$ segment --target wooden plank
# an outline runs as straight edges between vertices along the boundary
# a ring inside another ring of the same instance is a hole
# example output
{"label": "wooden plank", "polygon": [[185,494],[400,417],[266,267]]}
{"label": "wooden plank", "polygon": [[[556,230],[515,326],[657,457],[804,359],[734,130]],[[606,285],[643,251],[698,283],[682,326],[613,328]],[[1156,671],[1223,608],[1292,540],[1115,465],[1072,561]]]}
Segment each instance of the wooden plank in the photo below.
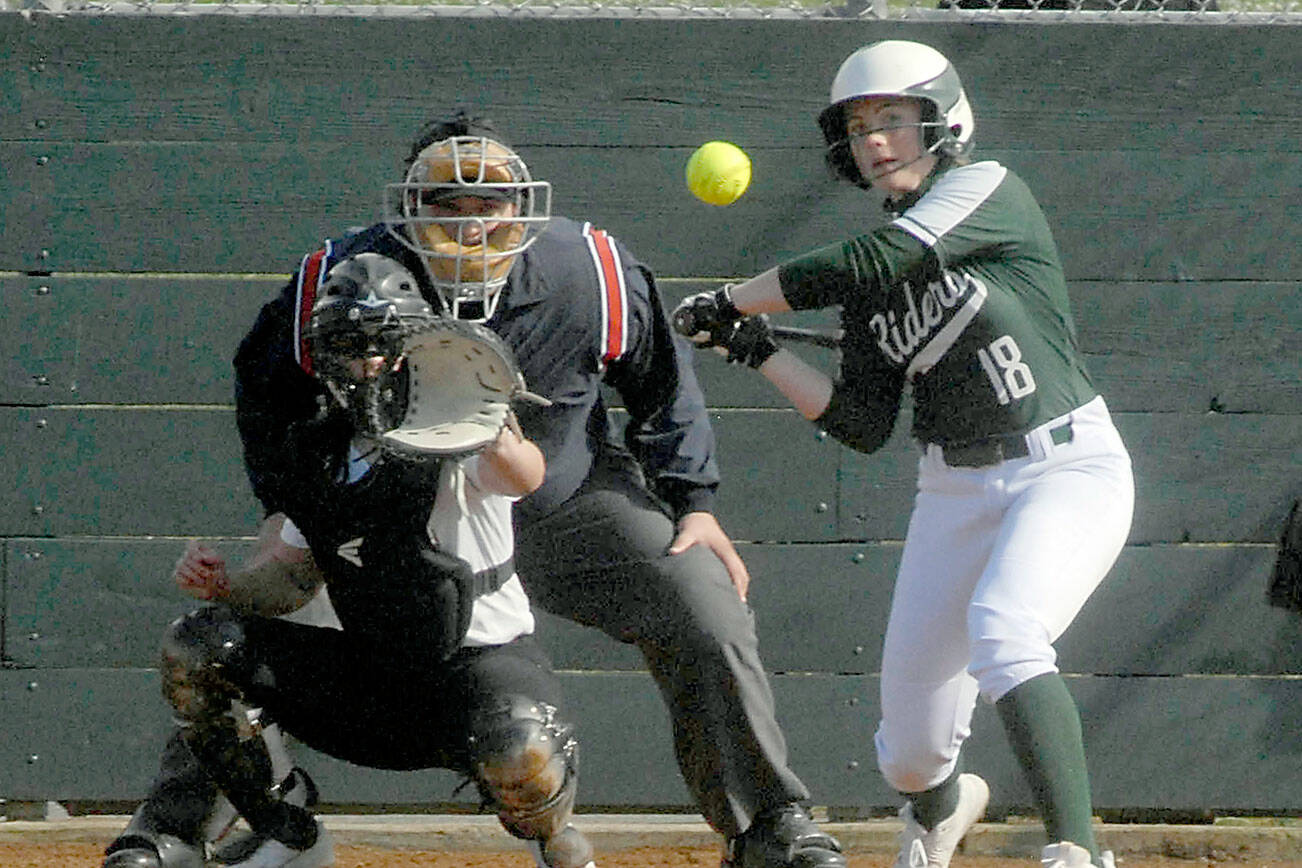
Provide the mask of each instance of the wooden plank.
{"label": "wooden plank", "polygon": [[[1295,813],[1302,805],[1294,780],[1302,773],[1302,761],[1293,747],[1297,681],[1285,678],[1127,678],[1083,676],[1067,679],[1080,706],[1096,809],[1156,808]],[[153,669],[0,670],[0,698],[8,713],[0,721],[0,774],[7,798],[24,801],[129,800],[144,794],[169,726]],[[692,811],[674,764],[666,715],[649,676],[641,673],[564,674],[561,679],[579,728],[583,763],[580,803],[583,807],[670,806]],[[853,675],[777,676],[774,686],[778,715],[789,744],[792,768],[811,786],[815,804],[873,809],[896,808],[898,799],[877,774],[871,736],[879,711],[877,678]],[[325,803],[415,805],[454,801],[455,777],[445,772],[392,773],[358,769],[299,748],[296,755],[321,784]],[[1024,809],[1031,802],[992,708],[979,704],[966,750],[968,766],[991,781],[995,809]],[[1268,756],[1273,773],[1261,775],[1261,762]]]}
{"label": "wooden plank", "polygon": [[238,343],[252,324],[261,305],[277,291],[284,280],[274,277],[191,277],[169,276],[0,276],[0,293],[7,301],[7,315],[0,323],[0,345],[15,348],[1,384],[0,402],[30,404],[102,403],[107,404],[232,404],[233,396],[232,360]]}
{"label": "wooden plank", "polygon": [[[170,572],[185,543],[179,539],[67,539],[22,538],[6,540],[0,548],[8,567],[3,577],[8,590],[5,617],[12,639],[3,650],[15,666],[38,668],[148,667],[156,664],[160,636],[167,623],[198,604],[171,586]],[[755,579],[752,604],[757,611],[768,665],[777,671],[873,671],[878,657],[876,646],[882,633],[898,547],[741,545]],[[598,632],[540,612],[538,636],[560,670],[625,670],[645,668],[639,652]],[[252,549],[247,538],[206,538],[234,564]]]}
{"label": "wooden plank", "polygon": [[6,710],[0,721],[0,776],[6,797],[21,801],[70,800],[84,794],[103,799],[140,798],[146,791],[156,768],[169,722],[154,670],[116,669],[52,670],[5,670],[0,670],[0,702]]}
{"label": "wooden plank", "polygon": [[[142,668],[0,671],[0,695],[8,712],[0,724],[0,777],[7,797],[20,800],[131,799],[143,796],[156,769],[158,756],[172,724],[158,689],[157,671]],[[583,800],[593,804],[686,805],[689,801],[674,764],[667,717],[651,679],[645,674],[607,675],[562,675],[563,687],[579,723],[583,758]],[[325,801],[382,804],[478,803],[473,789],[454,794],[462,779],[449,771],[393,772],[360,768],[300,747],[295,752],[321,787]]]}
{"label": "wooden plank", "polygon": [[[1137,676],[1302,674],[1302,621],[1265,603],[1265,589],[1274,557],[1273,545],[1136,545],[1125,549],[1111,572],[1058,645],[1060,667],[1066,672]],[[0,556],[8,566],[2,580],[7,589],[5,659],[15,666],[36,668],[147,667],[155,665],[159,639],[167,622],[197,605],[170,585],[170,571],[184,544],[180,539],[18,539],[4,541]],[[775,673],[876,673],[901,546],[898,542],[806,545],[741,544],[739,550],[754,577],[750,595],[766,669]],[[639,651],[595,631],[539,611],[537,635],[558,669],[569,671],[629,671],[646,669]],[[247,538],[210,540],[234,562],[252,548]]]}
{"label": "wooden plank", "polygon": [[[499,113],[541,175],[594,181],[572,195],[576,212],[598,219],[650,251],[686,218],[708,244],[660,264],[672,273],[724,275],[751,271],[844,231],[862,215],[863,199],[847,191],[833,192],[822,172],[814,124],[830,72],[853,47],[889,32],[933,42],[959,59],[979,111],[982,147],[1028,176],[1055,221],[1072,275],[1157,278],[1290,276],[1298,271],[1286,236],[1296,231],[1285,190],[1272,181],[1297,173],[1297,118],[1255,114],[1262,98],[1293,105],[1298,97],[1297,53],[1279,28],[1233,27],[1240,41],[1227,46],[1224,29],[1183,28],[1155,47],[1142,27],[1017,24],[973,29],[960,23],[854,22],[465,20],[286,18],[270,22],[220,17],[136,19],[39,17],[30,23],[28,84],[18,111],[3,117],[20,195],[10,256],[20,269],[278,270],[314,238],[372,212],[379,183],[392,177],[405,140],[428,108],[409,85],[416,62],[421,81],[454,75],[467,105],[502,99]],[[703,132],[741,141],[756,157],[756,188],[737,206],[710,214],[681,191],[681,163]],[[648,201],[663,202],[667,178],[678,192],[663,222],[634,233]],[[826,217],[790,226],[791,203],[833,204]],[[576,51],[611,73],[582,84],[572,81]],[[1170,97],[1172,60],[1181,68],[1180,90],[1199,99],[1198,111]],[[541,50],[522,66],[510,46],[531,37]],[[1263,230],[1246,243],[1236,214],[1249,212]],[[360,80],[330,74],[339,62],[374,73]],[[111,200],[90,212],[96,232],[87,232],[80,215],[98,195]],[[794,39],[818,54],[797,58],[783,48]],[[730,258],[716,249],[747,226]],[[297,143],[286,146],[284,128],[292,117]],[[225,45],[260,46],[232,57]],[[756,101],[754,87],[781,80]],[[725,57],[713,49],[725,39],[733,48]]]}
{"label": "wooden plank", "polygon": [[11,562],[8,542],[0,544],[0,668],[7,667],[10,662],[7,649],[14,636],[7,624],[6,614],[9,608],[9,574]]}
{"label": "wooden plank", "polygon": [[[0,252],[0,269],[49,271],[286,272],[324,235],[377,219],[381,187],[393,177],[391,155],[363,145],[306,143],[0,143],[0,156],[14,168],[12,243]],[[1079,151],[1041,151],[1007,160],[1035,190],[1055,230],[1067,273],[1073,279],[1170,280],[1293,280],[1302,266],[1290,196],[1277,179],[1302,173],[1302,152],[1224,153]],[[882,220],[871,196],[833,185],[816,154],[790,147],[752,148],[756,176],[749,193],[728,209],[704,205],[688,195],[681,170],[691,146],[640,149],[540,146],[523,153],[537,177],[556,181],[554,210],[595,222],[620,237],[658,272],[669,277],[726,277],[756,273],[800,253],[871,228]],[[1253,213],[1255,232],[1244,233],[1241,213]],[[1011,154],[991,148],[985,156],[1006,160]]]}
{"label": "wooden plank", "polygon": [[[0,276],[0,293],[7,301],[9,315],[0,324],[0,344],[16,348],[0,386],[0,403],[206,403],[229,404],[232,390],[230,359],[263,302],[278,290],[285,276],[59,276]],[[1294,282],[1130,283],[1083,281],[1072,286],[1074,311],[1083,347],[1099,387],[1118,412],[1302,412],[1302,329],[1291,314],[1302,285]],[[703,352],[695,363],[709,402],[713,407],[787,407],[786,402],[762,377]],[[670,309],[689,294],[719,287],[719,281],[668,278],[660,281],[663,302]],[[838,324],[830,309],[775,317],[775,323],[830,330]],[[824,371],[836,371],[834,352],[790,342],[786,345]]]}
{"label": "wooden plank", "polygon": [[[1302,446],[1297,437],[1297,415],[1206,413],[1114,413],[1114,419],[1133,460],[1136,483],[1136,507],[1129,543],[1190,542],[1275,542],[1283,516],[1297,495],[1297,468],[1302,462]],[[868,456],[842,448],[840,517],[841,537],[848,539],[902,539],[913,500],[917,448],[907,437],[908,418],[902,418],[889,443],[878,452]]]}
{"label": "wooden plank", "polygon": [[1302,464],[1302,443],[1297,436],[1297,416],[1210,413],[1197,417],[1162,414],[1123,414],[1117,424],[1135,459],[1136,507],[1131,542],[1276,542],[1283,517],[1298,492],[1298,469]]}
{"label": "wooden plank", "polygon": [[[842,449],[829,439],[818,436],[818,432],[794,411],[719,411],[711,414],[718,442],[717,457],[721,475],[728,483],[720,488],[718,507],[720,521],[739,540],[780,542],[796,540],[829,541],[836,538],[837,518],[837,467]],[[786,461],[795,450],[798,456],[798,470]]]}
{"label": "wooden plank", "polygon": [[[15,494],[0,504],[0,536],[83,535],[238,535],[251,532],[258,513],[243,473],[232,410],[220,407],[112,407],[71,405],[39,408],[0,408],[0,441],[26,460],[0,464],[0,484]],[[765,542],[902,539],[913,497],[916,454],[904,417],[886,448],[864,456],[823,437],[794,411],[713,410],[722,478],[718,512],[725,527],[738,541]],[[1115,415],[1136,467],[1137,506],[1130,542],[1275,542],[1282,517],[1297,495],[1296,469],[1302,462],[1296,416],[1255,414],[1134,414]]]}
{"label": "wooden plank", "polygon": [[12,226],[12,247],[1,264],[16,271],[98,271],[288,273],[325,235],[340,234],[348,226],[377,219],[382,181],[365,172],[337,146],[321,146],[335,156],[295,143],[259,145],[132,142],[118,144],[0,143],[0,155],[17,167],[11,209],[24,218]]}
{"label": "wooden plank", "polygon": [[[1080,709],[1095,810],[1108,811],[1130,808],[1234,813],[1232,806],[1256,805],[1253,810],[1274,811],[1299,800],[1294,778],[1283,778],[1302,770],[1302,760],[1290,745],[1295,729],[1287,715],[1296,709],[1298,693],[1296,678],[1135,678],[1086,676],[1067,676],[1067,683]],[[968,766],[990,782],[995,810],[1025,814],[1032,804],[997,717],[991,707],[979,702],[966,750]],[[1260,774],[1261,764],[1268,756],[1271,764],[1279,763],[1280,776]]]}
{"label": "wooden plank", "polygon": [[[0,275],[0,297],[6,298],[9,314],[0,323],[0,345],[15,349],[0,381],[0,404],[231,404],[233,387],[231,361],[239,341],[251,326],[262,304],[280,290],[286,275]],[[700,355],[697,369],[713,405],[721,407],[786,407],[784,400],[761,378],[712,356]],[[664,280],[663,298],[669,309],[688,294],[720,285],[716,281]],[[836,317],[829,311],[793,315],[783,322],[806,327],[833,328]],[[831,351],[799,346],[797,350],[815,363],[834,370]]]}
{"label": "wooden plank", "polygon": [[[9,641],[4,650],[15,666],[30,668],[141,668],[157,666],[160,641],[166,624],[199,604],[173,587],[170,573],[185,544],[181,539],[49,539],[19,538],[3,541],[9,592],[4,615],[9,627]],[[220,549],[235,561],[252,547],[247,540],[222,540]]]}
{"label": "wooden plank", "polygon": [[[1289,272],[1259,265],[1276,255],[1276,245],[1293,246],[1299,235],[1288,193],[1271,180],[1297,172],[1296,155],[1276,153],[1226,155],[1222,153],[1142,154],[1126,151],[1044,153],[1034,160],[1024,155],[1004,161],[1028,182],[1049,219],[1069,279],[1176,280],[1292,279]],[[1213,214],[1223,205],[1254,216],[1252,233],[1246,233]],[[1215,236],[1204,236],[1203,231],[1214,226]],[[986,155],[1001,158],[993,149]]]}
{"label": "wooden plank", "polygon": [[[143,798],[157,769],[160,752],[172,725],[159,689],[156,669],[44,669],[0,672],[0,693],[7,711],[2,726],[5,749],[0,754],[0,776],[9,798],[40,800],[126,800]],[[314,778],[320,769],[340,801],[383,801],[431,802],[451,793],[458,782],[454,774],[440,770],[397,775],[358,769],[336,760],[317,761],[312,752],[299,749],[298,755],[311,763]]]}
{"label": "wooden plank", "polygon": [[[477,18],[318,15],[265,18],[229,16],[33,17],[23,56],[47,59],[22,103],[26,111],[0,117],[0,138],[9,138],[37,111],[48,118],[43,137],[65,141],[157,140],[172,141],[278,141],[288,124],[303,141],[369,143],[392,153],[428,115],[427,92],[454,80],[460,105],[491,108],[519,144],[685,146],[709,137],[730,138],[755,148],[785,145],[795,139],[818,148],[815,116],[823,107],[828,85],[843,57],[866,42],[888,38],[918,39],[936,46],[956,61],[975,107],[982,147],[1079,147],[1093,141],[1135,150],[1269,150],[1298,147],[1302,121],[1286,112],[1262,116],[1258,105],[1295,105],[1302,96],[1298,55],[1287,28],[1245,24],[1163,29],[1163,39],[1154,41],[1151,29],[1113,22],[1017,21],[974,27],[964,21],[809,20]],[[574,77],[575,68],[601,69],[602,76]],[[363,75],[338,76],[341,67]]]}
{"label": "wooden plank", "polygon": [[[1080,345],[1094,380],[1114,412],[1156,412],[1299,413],[1302,408],[1302,328],[1293,313],[1302,284],[1291,282],[1160,282],[1076,281],[1070,288]],[[790,406],[765,379],[708,353],[700,353],[695,366],[711,407],[783,407]],[[724,281],[668,278],[658,282],[666,305],[670,309],[690,294],[719,288]],[[834,310],[824,310],[773,316],[774,323],[829,331],[839,324]],[[788,341],[784,344],[820,369],[835,375],[838,363],[834,352]]]}
{"label": "wooden plank", "polygon": [[116,535],[237,534],[251,532],[259,513],[243,473],[233,411],[215,408],[73,407],[0,408],[0,439],[7,453],[24,459],[0,463],[0,486],[14,494],[0,503],[0,536],[85,534]]}
{"label": "wooden plank", "polygon": [[[243,472],[233,410],[220,407],[68,407],[0,408],[0,441],[27,460],[0,464],[0,484],[15,495],[0,504],[0,535],[238,535],[250,532],[259,513]],[[720,413],[713,416],[720,443],[718,457],[723,473],[735,483],[721,498],[720,513],[741,539],[784,539],[795,533],[803,539],[831,540],[836,528],[836,469],[839,452],[792,412]],[[806,438],[810,448],[800,450],[805,474],[799,486],[791,486],[786,466],[757,459],[795,438]],[[756,489],[770,494],[762,503],[753,497]]]}
{"label": "wooden plank", "polygon": [[[1302,622],[1289,613],[1269,606],[1264,595],[1275,552],[1273,545],[1169,545],[1128,547],[1057,646],[1060,668],[1066,673],[1140,676],[1161,675],[1277,675],[1302,673]],[[778,672],[877,674],[901,543],[869,543],[854,545],[752,545],[739,548],[753,576],[751,595],[766,669]],[[557,642],[556,632],[548,632],[543,641]],[[582,652],[576,645],[571,653],[578,660]]]}
{"label": "wooden plank", "polygon": [[[1302,758],[1297,753],[1293,712],[1298,710],[1299,691],[1296,678],[1234,679],[1192,677],[1188,678],[1078,679],[1071,683],[1082,712],[1085,742],[1092,755],[1091,777],[1097,807],[1132,806],[1179,810],[1235,804],[1255,804],[1268,813],[1298,801],[1297,776],[1302,770]],[[1263,761],[1280,773],[1261,774]]]}
{"label": "wooden plank", "polygon": [[[0,13],[0,54],[6,61],[0,68],[0,129],[0,139],[18,135],[26,138],[41,131],[35,126],[36,117],[24,111],[24,106],[30,104],[36,89],[34,82],[44,80],[49,71],[45,64],[46,59],[36,47],[35,29],[28,16]],[[0,216],[4,216],[4,197],[0,195]],[[0,225],[8,225],[5,220]]]}
{"label": "wooden plank", "polygon": [[1275,546],[1259,544],[1233,545],[1133,545],[1123,550],[1118,561],[1057,645],[1059,667],[1066,673],[1132,676],[1235,675],[1295,675],[1302,672],[1302,619],[1267,604],[1265,593],[1275,556]]}
{"label": "wooden plank", "polygon": [[1071,286],[1073,309],[1081,344],[1098,387],[1114,410],[1124,412],[1226,412],[1299,413],[1302,409],[1302,330],[1297,302],[1302,284],[1248,281],[1217,283],[1123,283],[1080,281]]}

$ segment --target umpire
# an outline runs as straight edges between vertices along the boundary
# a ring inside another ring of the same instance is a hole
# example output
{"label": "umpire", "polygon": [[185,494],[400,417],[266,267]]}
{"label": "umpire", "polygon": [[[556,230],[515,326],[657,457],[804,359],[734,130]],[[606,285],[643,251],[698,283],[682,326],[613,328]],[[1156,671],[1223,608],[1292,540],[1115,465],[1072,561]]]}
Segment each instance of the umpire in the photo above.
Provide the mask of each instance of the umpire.
{"label": "umpire", "polygon": [[[297,356],[300,318],[330,264],[365,250],[397,258],[419,277],[424,295],[452,316],[486,322],[514,351],[530,388],[551,400],[551,407],[520,407],[520,423],[547,458],[547,476],[541,488],[516,506],[517,566],[531,600],[541,608],[639,647],[671,713],[678,764],[698,807],[711,826],[728,839],[723,864],[729,868],[840,868],[846,864],[837,840],[819,830],[802,806],[810,793],[787,764],[787,749],[759,653],[753,614],[744,602],[749,574],[711,511],[718,480],[712,431],[692,366],[691,347],[671,330],[650,271],[609,235],[593,226],[550,215],[550,185],[536,180],[489,122],[460,115],[427,125],[411,148],[405,182],[388,186],[385,221],[332,242],[308,256],[284,292],[264,308],[236,359],[238,420],[253,489],[269,512],[277,511],[296,481],[276,460],[288,427],[313,409],[292,400],[311,383]],[[602,386],[613,387],[629,411],[622,439],[608,418]]]}
{"label": "umpire", "polygon": [[[531,390],[550,398],[552,407],[519,407],[522,429],[545,453],[548,471],[542,487],[515,507],[517,570],[534,605],[639,647],[670,711],[678,765],[701,814],[727,840],[723,868],[845,868],[839,842],[816,827],[803,806],[810,793],[787,764],[787,749],[757,645],[753,615],[744,601],[750,576],[711,510],[719,479],[712,432],[692,366],[690,347],[670,329],[652,274],[618,242],[600,229],[550,215],[550,186],[532,179],[527,167],[487,121],[459,116],[427,125],[411,148],[405,182],[390,186],[386,221],[331,242],[309,255],[281,294],[265,306],[235,358],[238,421],[252,487],[268,514],[283,511],[303,482],[283,458],[290,426],[315,415],[321,390],[301,350],[303,318],[332,264],[367,250],[395,258],[415,274],[427,299],[459,318],[483,321],[513,349]],[[152,851],[122,850],[123,837],[110,846],[132,868],[185,866],[202,845],[200,825],[213,790],[174,739],[149,797],[126,832],[147,832],[149,818],[164,811],[194,819],[188,841],[171,841],[156,860]],[[602,386],[613,387],[630,413],[622,439],[609,421]]]}

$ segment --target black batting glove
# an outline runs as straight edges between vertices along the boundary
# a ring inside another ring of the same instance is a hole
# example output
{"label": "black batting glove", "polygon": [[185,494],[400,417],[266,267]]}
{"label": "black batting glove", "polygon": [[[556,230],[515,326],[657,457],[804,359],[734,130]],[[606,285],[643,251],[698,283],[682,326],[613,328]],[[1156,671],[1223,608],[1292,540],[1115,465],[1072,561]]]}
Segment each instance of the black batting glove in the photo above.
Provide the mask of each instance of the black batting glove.
{"label": "black batting glove", "polygon": [[744,364],[753,369],[757,369],[780,348],[773,333],[771,324],[766,314],[745,317],[712,331],[709,345],[724,353],[729,364]]}
{"label": "black batting glove", "polygon": [[687,297],[674,310],[672,316],[673,327],[679,334],[692,339],[699,344],[708,345],[697,336],[712,332],[724,326],[731,325],[743,317],[729,295],[729,285],[718,290],[700,293]]}

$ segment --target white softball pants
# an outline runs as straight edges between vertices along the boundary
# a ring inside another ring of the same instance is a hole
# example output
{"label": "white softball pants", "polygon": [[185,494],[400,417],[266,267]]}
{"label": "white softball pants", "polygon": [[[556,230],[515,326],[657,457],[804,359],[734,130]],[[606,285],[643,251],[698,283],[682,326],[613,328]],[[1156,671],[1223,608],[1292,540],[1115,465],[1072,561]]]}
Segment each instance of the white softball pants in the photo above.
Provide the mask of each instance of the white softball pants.
{"label": "white softball pants", "polygon": [[[919,792],[940,784],[953,772],[962,742],[968,737],[977,695],[992,703],[1026,680],[1057,670],[1054,642],[1061,636],[1114,563],[1129,533],[1135,496],[1130,459],[1101,397],[1028,433],[1029,456],[979,468],[946,466],[938,446],[928,445],[919,462],[918,491],[905,542],[884,643],[881,685],[882,716],[875,738],[879,769],[898,792]],[[1072,441],[1056,445],[1048,432],[1071,420]]]}

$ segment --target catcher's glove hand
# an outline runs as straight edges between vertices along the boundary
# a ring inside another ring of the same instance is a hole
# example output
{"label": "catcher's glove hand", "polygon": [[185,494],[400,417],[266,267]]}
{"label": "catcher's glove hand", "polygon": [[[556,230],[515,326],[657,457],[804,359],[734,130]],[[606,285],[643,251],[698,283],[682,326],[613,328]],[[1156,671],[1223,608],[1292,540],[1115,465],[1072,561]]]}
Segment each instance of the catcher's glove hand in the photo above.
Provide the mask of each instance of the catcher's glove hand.
{"label": "catcher's glove hand", "polygon": [[455,458],[472,454],[495,442],[507,425],[520,434],[511,403],[519,398],[546,406],[551,402],[528,391],[513,354],[497,334],[477,323],[438,317],[405,333],[392,370],[372,385],[368,409],[371,433],[385,452],[411,458]]}

